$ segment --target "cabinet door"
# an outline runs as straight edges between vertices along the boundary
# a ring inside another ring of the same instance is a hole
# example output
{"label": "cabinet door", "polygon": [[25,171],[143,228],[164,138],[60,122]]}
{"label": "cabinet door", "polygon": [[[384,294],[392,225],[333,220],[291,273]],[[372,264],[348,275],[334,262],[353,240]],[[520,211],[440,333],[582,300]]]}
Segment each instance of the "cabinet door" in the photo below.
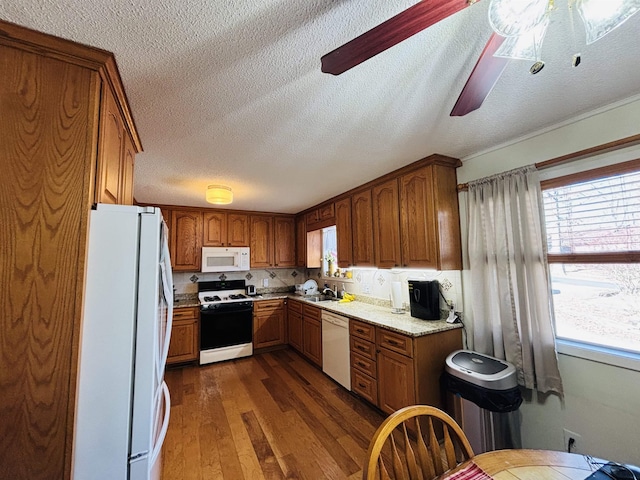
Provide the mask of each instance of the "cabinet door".
{"label": "cabinet door", "polygon": [[200,271],[201,261],[202,231],[202,212],[198,211],[182,210],[172,210],[170,251],[172,260],[173,269],[179,271]]}
{"label": "cabinet door", "polygon": [[371,189],[366,191],[354,194],[351,199],[352,203],[352,224],[353,246],[353,266],[374,266],[372,222],[372,208]]}
{"label": "cabinet door", "polygon": [[322,332],[321,321],[315,318],[304,316],[303,319],[303,354],[310,360],[318,366],[322,367]]}
{"label": "cabinet door", "polygon": [[296,267],[295,244],[295,219],[292,217],[274,217],[274,267]]}
{"label": "cabinet door", "polygon": [[171,364],[194,361],[198,358],[199,351],[198,344],[198,319],[188,319],[186,320],[177,320],[173,323],[170,343],[167,360],[167,364]]}
{"label": "cabinet door", "polygon": [[285,344],[284,308],[281,300],[279,308],[266,308],[254,314],[254,326],[253,345],[255,349]]}
{"label": "cabinet door", "polygon": [[437,243],[435,227],[433,188],[432,167],[428,166],[400,177],[401,240],[402,252],[402,266],[407,267],[437,268]]}
{"label": "cabinet door", "polygon": [[227,214],[224,212],[205,212],[203,215],[203,229],[204,233],[202,245],[216,247],[227,245]]}
{"label": "cabinet door", "polygon": [[250,218],[250,241],[251,268],[261,268],[273,266],[273,217],[262,215],[252,215]]}
{"label": "cabinet door", "polygon": [[227,242],[228,246],[239,247],[245,247],[250,245],[249,236],[249,217],[245,214],[233,214],[229,213],[227,223]]}
{"label": "cabinet door", "polygon": [[379,268],[391,268],[400,266],[401,260],[400,237],[399,203],[398,196],[398,183],[397,178],[372,188],[373,216],[374,248],[375,256],[375,265]]}
{"label": "cabinet door", "polygon": [[296,266],[301,267],[306,267],[306,225],[304,216],[300,215],[301,216],[296,217],[295,224],[296,222]]}
{"label": "cabinet door", "polygon": [[299,352],[303,352],[303,327],[302,316],[300,313],[290,310],[288,312],[288,340],[290,345]]}
{"label": "cabinet door", "polygon": [[100,131],[96,196],[96,202],[115,204],[119,203],[122,156],[124,137],[124,127],[116,100],[107,85],[103,85],[100,120]]}
{"label": "cabinet door", "polygon": [[121,171],[119,201],[125,205],[133,205],[134,199],[133,191],[134,183],[134,164],[136,152],[133,143],[128,134],[124,131],[123,136],[124,138]]}
{"label": "cabinet door", "polygon": [[344,268],[350,266],[353,262],[352,239],[351,204],[351,198],[348,197],[335,203],[336,237],[337,235],[337,254],[339,267]]}
{"label": "cabinet door", "polygon": [[415,404],[415,389],[414,366],[413,359],[404,356],[384,349],[380,349],[377,359],[378,371],[378,406],[385,412],[390,414],[403,407]]}

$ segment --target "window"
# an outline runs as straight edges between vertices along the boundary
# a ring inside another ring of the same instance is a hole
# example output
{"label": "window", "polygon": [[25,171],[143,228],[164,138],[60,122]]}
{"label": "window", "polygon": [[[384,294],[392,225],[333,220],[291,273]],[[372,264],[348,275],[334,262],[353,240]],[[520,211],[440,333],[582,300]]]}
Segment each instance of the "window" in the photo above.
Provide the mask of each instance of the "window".
{"label": "window", "polygon": [[542,182],[545,218],[556,333],[558,338],[636,353],[640,353],[640,159],[612,166]]}

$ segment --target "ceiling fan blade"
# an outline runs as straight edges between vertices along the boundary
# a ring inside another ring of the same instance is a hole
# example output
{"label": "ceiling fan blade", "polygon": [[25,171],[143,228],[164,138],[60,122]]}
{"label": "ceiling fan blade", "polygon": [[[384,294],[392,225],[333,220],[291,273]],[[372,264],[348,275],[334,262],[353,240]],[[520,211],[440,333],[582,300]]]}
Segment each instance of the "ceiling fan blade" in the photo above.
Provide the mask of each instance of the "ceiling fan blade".
{"label": "ceiling fan blade", "polygon": [[334,50],[321,57],[322,72],[338,75],[444,19],[458,12],[478,0],[423,0],[418,3]]}
{"label": "ceiling fan blade", "polygon": [[493,55],[503,42],[505,37],[493,33],[480,56],[458,99],[449,116],[463,116],[479,108],[494,86],[504,70],[510,59],[499,57],[494,57]]}

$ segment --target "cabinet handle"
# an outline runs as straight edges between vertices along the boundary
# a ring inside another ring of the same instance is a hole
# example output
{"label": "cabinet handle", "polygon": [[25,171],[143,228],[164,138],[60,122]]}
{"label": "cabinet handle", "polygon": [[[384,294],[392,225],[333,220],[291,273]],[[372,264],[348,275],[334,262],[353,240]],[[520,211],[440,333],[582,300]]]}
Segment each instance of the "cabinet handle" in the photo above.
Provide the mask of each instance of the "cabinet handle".
{"label": "cabinet handle", "polygon": [[363,329],[356,329],[357,334],[358,333],[362,333],[361,334],[365,333]]}
{"label": "cabinet handle", "polygon": [[361,383],[358,383],[358,386],[361,388],[366,388],[366,385]]}
{"label": "cabinet handle", "polygon": [[366,353],[367,349],[366,348],[360,345],[358,345],[357,348],[358,349],[362,351],[365,351]]}
{"label": "cabinet handle", "polygon": [[387,342],[388,343],[395,346],[399,346],[400,344],[394,340],[388,339]]}
{"label": "cabinet handle", "polygon": [[365,364],[361,362],[357,362],[357,365],[364,368],[365,367],[367,366]]}

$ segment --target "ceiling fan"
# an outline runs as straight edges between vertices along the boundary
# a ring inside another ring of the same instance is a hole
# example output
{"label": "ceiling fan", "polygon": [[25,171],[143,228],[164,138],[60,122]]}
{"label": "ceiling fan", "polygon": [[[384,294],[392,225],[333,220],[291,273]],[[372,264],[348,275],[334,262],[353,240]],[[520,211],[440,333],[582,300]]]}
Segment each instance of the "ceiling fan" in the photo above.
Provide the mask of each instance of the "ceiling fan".
{"label": "ceiling fan", "polygon": [[[534,59],[536,63],[530,68],[531,73],[538,73],[544,65],[539,58],[540,48],[549,20],[549,13],[555,9],[555,0],[491,0],[489,11],[489,20],[494,31],[483,50],[451,112],[450,116],[463,116],[479,108],[500,77],[510,58]],[[422,0],[411,7],[325,55],[321,58],[322,72],[338,75],[448,17],[476,3],[481,0]],[[640,0],[568,0],[570,9],[575,5],[583,20],[587,36],[587,44],[593,43],[623,23],[640,9]],[[579,57],[574,56],[574,67],[580,63]]]}

